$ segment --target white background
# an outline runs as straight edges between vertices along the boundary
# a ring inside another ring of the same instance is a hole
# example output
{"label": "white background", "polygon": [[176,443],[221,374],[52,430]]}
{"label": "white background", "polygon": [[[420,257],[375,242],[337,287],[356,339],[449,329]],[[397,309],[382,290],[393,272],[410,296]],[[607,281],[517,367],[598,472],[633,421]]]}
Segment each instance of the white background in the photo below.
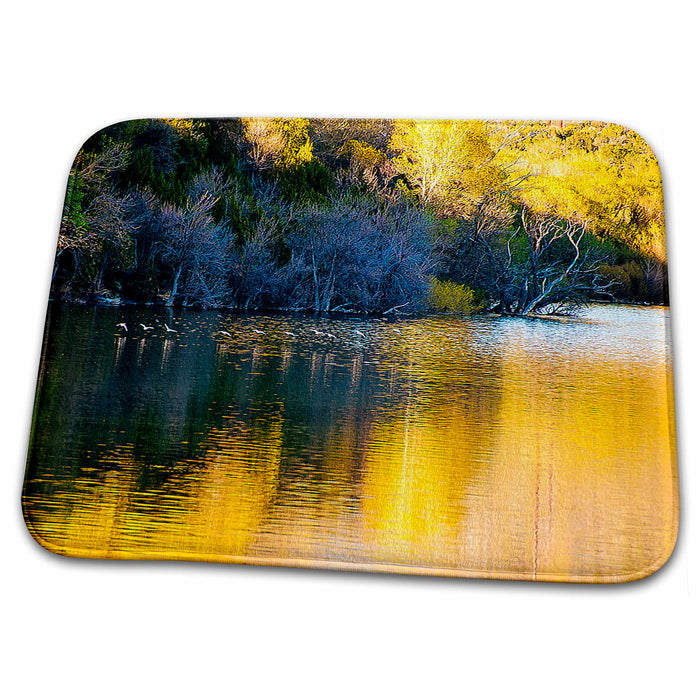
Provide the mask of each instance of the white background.
{"label": "white background", "polygon": [[[0,262],[2,430],[7,451],[2,470],[1,687],[9,698],[399,697],[669,697],[693,697],[698,685],[692,666],[697,656],[700,545],[695,507],[698,503],[698,367],[696,362],[700,265],[696,22],[683,2],[496,2],[475,6],[463,3],[364,2],[248,3],[114,1],[109,3],[64,1],[55,3],[17,3],[3,11],[2,61],[4,105],[1,132],[2,256]],[[664,176],[671,271],[682,507],[680,540],[668,565],[644,582],[612,586],[506,583],[284,570],[216,565],[85,562],[51,555],[32,542],[23,525],[19,503],[49,281],[67,173],[76,150],[91,133],[114,121],[145,116],[240,116],[307,116],[590,118],[622,123],[639,131],[657,152]]]}

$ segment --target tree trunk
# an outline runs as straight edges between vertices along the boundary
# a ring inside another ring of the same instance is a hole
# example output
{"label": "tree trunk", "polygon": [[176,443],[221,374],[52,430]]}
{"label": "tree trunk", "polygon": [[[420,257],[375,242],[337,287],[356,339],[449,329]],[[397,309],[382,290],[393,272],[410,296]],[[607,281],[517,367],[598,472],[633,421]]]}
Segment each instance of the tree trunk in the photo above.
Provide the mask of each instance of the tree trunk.
{"label": "tree trunk", "polygon": [[177,271],[174,278],[172,287],[170,295],[165,304],[166,307],[172,307],[176,298],[178,291],[178,285],[182,270],[182,267],[180,266]]}
{"label": "tree trunk", "polygon": [[108,257],[106,253],[103,261],[100,267],[98,275],[94,283],[95,292],[99,292],[102,287],[102,283],[105,269],[107,265]]}
{"label": "tree trunk", "polygon": [[312,265],[314,284],[314,295],[315,301],[314,306],[314,310],[319,311],[320,309],[320,293],[318,277],[317,272],[316,262],[314,253],[312,252],[311,258],[312,260]]}

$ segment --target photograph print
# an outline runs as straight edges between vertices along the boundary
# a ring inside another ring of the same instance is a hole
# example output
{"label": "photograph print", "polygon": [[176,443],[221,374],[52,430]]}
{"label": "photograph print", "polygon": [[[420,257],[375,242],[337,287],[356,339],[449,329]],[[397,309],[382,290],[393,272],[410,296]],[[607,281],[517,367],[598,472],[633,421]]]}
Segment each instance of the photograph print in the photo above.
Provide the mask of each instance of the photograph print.
{"label": "photograph print", "polygon": [[678,491],[663,192],[658,160],[642,137],[622,125],[590,121],[531,121],[243,118],[239,119],[139,119],[115,124],[87,139],[70,169],[52,277],[22,502],[26,524],[36,541],[52,552],[82,558],[205,561],[461,577],[609,583],[641,579],[662,567],[675,547],[678,523]]}

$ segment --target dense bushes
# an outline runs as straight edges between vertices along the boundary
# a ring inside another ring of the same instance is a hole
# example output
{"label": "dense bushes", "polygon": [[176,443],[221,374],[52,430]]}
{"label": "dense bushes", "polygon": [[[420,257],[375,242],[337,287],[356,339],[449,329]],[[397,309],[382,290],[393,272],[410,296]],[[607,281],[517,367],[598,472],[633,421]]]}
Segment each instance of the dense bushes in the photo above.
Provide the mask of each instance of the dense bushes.
{"label": "dense bushes", "polygon": [[[588,125],[556,139],[533,124],[524,126],[470,122],[419,122],[246,119],[242,120],[138,120],[115,125],[92,137],[78,155],[70,176],[54,271],[54,294],[68,298],[115,297],[142,303],[249,309],[276,308],[373,313],[422,311],[470,314],[483,307],[513,312],[535,312],[547,306],[600,298],[659,302],[665,299],[665,264],[646,253],[645,237],[661,235],[652,161],[634,138],[632,152],[644,159],[646,177],[633,194],[647,209],[630,224],[620,213],[608,239],[603,228],[613,215],[606,208],[594,225],[580,217],[601,211],[599,192],[560,184],[548,170],[551,197],[540,200],[510,159],[522,152],[534,163],[594,162],[575,141],[583,132],[593,134],[592,149],[624,141],[624,133],[605,134]],[[631,172],[625,155],[615,167]]]}

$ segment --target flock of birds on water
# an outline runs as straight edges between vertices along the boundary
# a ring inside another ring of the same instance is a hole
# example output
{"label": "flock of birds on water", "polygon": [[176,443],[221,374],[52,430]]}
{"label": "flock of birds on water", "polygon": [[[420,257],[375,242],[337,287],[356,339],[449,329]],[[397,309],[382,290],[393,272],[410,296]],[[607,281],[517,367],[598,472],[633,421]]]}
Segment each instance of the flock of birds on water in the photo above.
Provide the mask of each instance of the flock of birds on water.
{"label": "flock of birds on water", "polygon": [[[333,340],[339,340],[338,336],[331,332],[319,330],[316,327],[309,330],[318,338],[324,337]],[[219,329],[212,334],[221,341],[225,338],[233,339],[233,333],[223,329]],[[178,330],[169,326],[165,321],[163,324],[166,335],[172,333],[178,335]],[[352,332],[359,339],[365,339],[369,336],[364,332],[355,328]],[[157,330],[155,326],[139,323],[138,326],[140,326],[144,333],[148,331]],[[116,324],[116,328],[128,333],[129,328],[126,322],[121,322]],[[264,336],[269,334],[265,331],[256,328],[252,328],[252,333],[258,336]],[[297,337],[297,333],[283,329],[280,334],[292,337]],[[390,330],[398,335],[403,335],[399,328],[394,327]]]}
{"label": "flock of birds on water", "polygon": [[[126,333],[129,330],[127,325],[125,322],[121,322],[115,325],[118,328],[122,328]],[[142,328],[144,332],[150,330],[154,330],[154,326],[149,326],[143,323],[138,323]],[[167,323],[164,323],[165,328],[166,332],[173,333],[178,333],[175,329],[169,327]]]}

